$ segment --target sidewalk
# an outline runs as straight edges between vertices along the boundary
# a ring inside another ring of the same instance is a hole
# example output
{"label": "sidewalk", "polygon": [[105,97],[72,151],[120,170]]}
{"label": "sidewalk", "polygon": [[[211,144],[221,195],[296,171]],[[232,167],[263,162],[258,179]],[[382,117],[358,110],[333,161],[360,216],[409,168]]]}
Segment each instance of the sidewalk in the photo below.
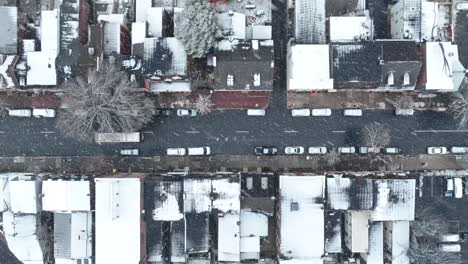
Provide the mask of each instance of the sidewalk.
{"label": "sidewalk", "polygon": [[372,110],[394,110],[396,101],[403,96],[410,96],[413,100],[413,108],[416,110],[424,110],[445,111],[450,102],[451,93],[433,93],[429,94],[416,92],[371,92],[346,90],[348,91],[326,92],[306,93],[288,92],[288,108],[329,108],[333,109],[356,108],[360,108]]}
{"label": "sidewalk", "polygon": [[404,171],[457,170],[468,169],[468,160],[450,156],[438,156],[420,155],[411,157],[401,156],[385,156],[381,159],[371,161],[361,156],[349,156],[333,166],[329,166],[323,158],[315,156],[288,156],[258,157],[249,155],[239,156],[231,156],[193,157],[139,157],[135,158],[80,157],[18,157],[0,158],[0,172],[34,172],[100,174],[107,174],[112,173],[114,169],[119,172],[163,172],[189,169],[194,172],[208,172],[227,171],[236,172],[240,171],[249,172],[315,172],[315,173],[336,171],[347,172],[387,172]]}

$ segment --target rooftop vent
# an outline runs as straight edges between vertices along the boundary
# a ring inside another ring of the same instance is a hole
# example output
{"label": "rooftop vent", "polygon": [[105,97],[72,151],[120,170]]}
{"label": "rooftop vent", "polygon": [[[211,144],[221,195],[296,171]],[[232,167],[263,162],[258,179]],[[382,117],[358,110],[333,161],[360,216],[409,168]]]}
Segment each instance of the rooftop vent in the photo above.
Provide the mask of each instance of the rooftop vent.
{"label": "rooftop vent", "polygon": [[229,74],[227,77],[227,85],[229,86],[233,86],[234,82],[234,78],[233,75]]}
{"label": "rooftop vent", "polygon": [[299,204],[296,202],[291,202],[290,206],[290,210],[293,211],[299,211]]}

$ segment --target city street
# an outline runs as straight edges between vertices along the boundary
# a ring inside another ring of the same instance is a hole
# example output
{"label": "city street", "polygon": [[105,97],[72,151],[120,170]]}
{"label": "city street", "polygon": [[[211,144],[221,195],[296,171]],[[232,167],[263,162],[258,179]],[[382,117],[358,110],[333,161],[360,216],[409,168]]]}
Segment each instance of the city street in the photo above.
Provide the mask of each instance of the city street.
{"label": "city street", "polygon": [[280,150],[280,155],[284,153],[284,146],[324,146],[328,147],[353,146],[357,147],[362,146],[360,132],[365,125],[375,122],[384,124],[390,129],[392,138],[390,146],[402,148],[402,154],[412,154],[425,153],[428,146],[468,146],[468,130],[457,130],[456,124],[449,114],[438,112],[417,112],[411,117],[395,116],[391,111],[364,111],[363,117],[344,117],[341,111],[334,111],[331,117],[292,117],[289,110],[275,108],[266,110],[266,116],[261,117],[247,116],[246,111],[236,111],[214,112],[205,116],[187,117],[157,117],[151,125],[143,129],[144,140],[140,143],[128,144],[106,144],[84,143],[63,137],[55,127],[55,119],[19,118],[7,117],[0,119],[0,156],[75,156],[118,155],[119,150],[125,148],[139,148],[141,156],[153,156],[164,155],[168,147],[193,147],[210,146],[214,155],[239,155],[252,154],[255,146],[277,146]]}

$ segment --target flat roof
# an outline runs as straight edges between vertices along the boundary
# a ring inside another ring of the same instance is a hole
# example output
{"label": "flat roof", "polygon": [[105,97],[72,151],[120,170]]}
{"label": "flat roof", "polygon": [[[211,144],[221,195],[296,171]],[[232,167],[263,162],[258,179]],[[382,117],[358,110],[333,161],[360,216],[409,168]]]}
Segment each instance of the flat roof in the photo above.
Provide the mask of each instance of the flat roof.
{"label": "flat roof", "polygon": [[59,12],[56,8],[55,10],[45,10],[41,11],[41,51],[45,52],[55,59],[59,52]]}
{"label": "flat roof", "polygon": [[223,12],[216,14],[217,22],[222,32],[230,32],[229,37],[237,39],[246,39],[246,17],[244,14],[237,12]]}
{"label": "flat roof", "polygon": [[292,261],[319,261],[324,253],[324,216],[323,201],[325,193],[325,176],[311,176],[280,176],[279,186],[281,195],[280,199],[281,203],[281,254]]}
{"label": "flat roof", "polygon": [[330,28],[330,42],[343,41],[355,41],[368,40],[372,39],[372,30],[371,32],[372,24],[370,18],[363,16],[347,16],[339,17],[335,16],[329,18]]}
{"label": "flat roof", "polygon": [[37,211],[38,203],[36,189],[36,182],[34,181],[14,180],[9,182],[10,190],[10,195],[11,211],[14,213],[32,214],[36,214],[38,210]]}
{"label": "flat roof", "polygon": [[239,178],[229,177],[231,178],[218,178],[212,180],[212,189],[213,193],[217,194],[217,198],[213,200],[213,207],[224,213],[229,212],[240,212],[240,195],[241,191],[240,182]]}
{"label": "flat roof", "polygon": [[391,221],[392,226],[392,230],[391,234],[392,238],[392,263],[397,264],[406,264],[410,263],[407,253],[410,245],[410,228],[409,221]]}
{"label": "flat roof", "polygon": [[210,197],[211,189],[211,179],[205,178],[200,178],[198,179],[194,178],[189,179],[185,179],[183,182],[184,186],[184,213],[194,213],[209,212],[211,209],[211,201]]}
{"label": "flat roof", "polygon": [[147,18],[146,18],[148,26],[148,36],[153,37],[162,37],[163,35],[163,16],[164,8],[158,7],[152,7],[148,9],[147,10]]}
{"label": "flat roof", "polygon": [[441,90],[454,91],[458,90],[466,73],[465,69],[459,60],[458,51],[458,46],[449,42],[426,42],[426,75],[427,79],[425,89],[428,90]]}
{"label": "flat roof", "polygon": [[416,183],[415,179],[387,179],[383,180],[373,180],[374,190],[374,206],[371,212],[370,217],[372,221],[400,221],[404,220],[409,221],[414,221],[415,209]]}
{"label": "flat roof", "polygon": [[42,182],[42,204],[43,210],[50,211],[90,211],[90,185],[89,181],[76,181],[48,180]]}
{"label": "flat roof", "polygon": [[0,6],[0,22],[2,26],[0,28],[0,54],[17,54],[17,42],[18,38],[17,34],[18,30],[17,15],[17,7],[5,6]]}
{"label": "flat roof", "polygon": [[239,223],[240,219],[240,215],[237,213],[233,214],[229,213],[218,217],[218,261],[240,261],[240,228]]}
{"label": "flat roof", "polygon": [[363,258],[369,263],[378,264],[384,264],[384,252],[383,239],[384,241],[383,232],[383,222],[371,222],[369,229],[369,246],[367,254],[363,254]]}
{"label": "flat roof", "polygon": [[155,197],[153,215],[153,220],[158,221],[177,221],[183,219],[183,208],[182,193],[183,183],[180,181],[163,181],[159,182],[156,182],[153,189],[155,193]]}
{"label": "flat roof", "polygon": [[54,257],[57,259],[63,259],[64,261],[68,259],[88,258],[92,258],[92,217],[91,212],[75,212],[73,213],[54,213]]}
{"label": "flat roof", "polygon": [[140,236],[141,212],[140,208],[141,204],[140,198],[141,192],[141,183],[139,178],[95,178],[96,188],[96,212],[95,216],[96,240],[96,263],[137,263],[141,260],[140,251],[141,241]]}
{"label": "flat roof", "polygon": [[330,76],[330,59],[329,57],[330,53],[328,44],[322,45],[296,45],[290,46],[290,49],[288,57],[288,90],[299,90],[297,91],[316,90],[333,89],[333,80]]}
{"label": "flat roof", "polygon": [[349,221],[351,226],[351,245],[348,245],[353,253],[361,252],[362,253],[368,252],[368,235],[369,211],[366,210],[362,211],[348,211],[346,214],[347,221]]}
{"label": "flat roof", "polygon": [[27,63],[29,68],[27,72],[27,85],[36,85],[53,86],[57,84],[57,79],[55,63],[55,57],[51,54],[47,52],[39,51],[41,52],[27,52]]}
{"label": "flat roof", "polygon": [[268,218],[265,214],[261,213],[253,212],[245,210],[241,210],[240,217],[240,227],[241,237],[249,237],[253,236],[262,237],[268,237]]}

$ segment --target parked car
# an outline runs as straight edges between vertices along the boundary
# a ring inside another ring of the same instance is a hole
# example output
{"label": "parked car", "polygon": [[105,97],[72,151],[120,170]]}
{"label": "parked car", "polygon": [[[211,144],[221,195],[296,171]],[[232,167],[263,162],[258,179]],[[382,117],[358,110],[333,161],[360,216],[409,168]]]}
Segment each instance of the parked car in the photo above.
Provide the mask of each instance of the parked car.
{"label": "parked car", "polygon": [[317,155],[315,154],[322,155],[327,153],[327,148],[325,147],[309,147],[308,149],[308,153],[310,154]]}
{"label": "parked car", "polygon": [[167,151],[167,155],[170,156],[183,156],[187,153],[186,152],[185,148],[168,148]]}
{"label": "parked car", "polygon": [[247,115],[250,116],[265,116],[265,110],[263,109],[248,109],[247,111]]}
{"label": "parked car", "polygon": [[197,111],[192,109],[178,109],[177,111],[177,115],[180,116],[195,116],[197,115]]}
{"label": "parked car", "polygon": [[427,152],[428,154],[435,155],[440,154],[438,155],[447,154],[447,148],[445,147],[428,147]]}
{"label": "parked car", "polygon": [[312,113],[311,111],[312,116],[331,116],[332,112],[331,109],[323,108],[319,109],[312,109]]}
{"label": "parked car", "polygon": [[351,154],[355,153],[355,148],[353,147],[339,147],[338,149],[338,153],[345,154]]}
{"label": "parked car", "polygon": [[262,147],[255,147],[255,154],[258,155],[276,155],[278,153],[278,149],[275,147],[270,147],[264,146]]}
{"label": "parked car", "polygon": [[361,154],[376,153],[380,153],[381,152],[381,148],[375,147],[361,147],[360,146],[359,151]]}
{"label": "parked car", "polygon": [[346,116],[362,116],[362,110],[360,109],[345,109],[343,113],[345,117]]}
{"label": "parked car", "polygon": [[453,178],[446,178],[446,188],[444,196],[447,197],[453,197],[454,195],[454,183]]}
{"label": "parked car", "polygon": [[458,3],[457,3],[455,7],[456,9],[456,10],[460,11],[461,10],[468,10],[468,2],[460,2]]}
{"label": "parked car", "polygon": [[414,114],[414,110],[412,109],[396,109],[395,111],[395,115],[410,116],[412,116]]}
{"label": "parked car", "polygon": [[196,147],[194,148],[188,148],[188,155],[191,156],[198,156],[209,155],[211,154],[211,150],[210,147]]}
{"label": "parked car", "polygon": [[32,111],[32,115],[35,117],[42,118],[40,117],[53,118],[56,116],[56,111],[53,109],[49,109],[43,108],[45,109],[33,109]]}
{"label": "parked car", "polygon": [[456,154],[466,154],[467,152],[467,147],[451,147],[450,150],[451,153]]}
{"label": "parked car", "polygon": [[162,116],[171,116],[173,113],[173,111],[169,109],[163,109],[159,111],[159,115]]}
{"label": "parked car", "polygon": [[400,148],[392,147],[387,147],[384,149],[384,153],[387,154],[397,154],[401,152],[401,149]]}
{"label": "parked car", "polygon": [[8,109],[8,115],[14,117],[31,117],[31,110],[29,109]]}
{"label": "parked car", "polygon": [[120,149],[120,154],[124,156],[135,156],[139,155],[139,150],[137,149],[122,149],[121,151]]}
{"label": "parked car", "polygon": [[292,147],[286,147],[285,150],[285,154],[291,155],[296,154],[303,154],[304,152],[304,148],[300,146],[296,146]]}
{"label": "parked car", "polygon": [[453,179],[454,181],[454,197],[457,198],[462,198],[463,196],[463,182],[461,178],[459,177],[457,177]]}
{"label": "parked car", "polygon": [[292,109],[291,112],[292,116],[295,117],[310,116],[310,109]]}

